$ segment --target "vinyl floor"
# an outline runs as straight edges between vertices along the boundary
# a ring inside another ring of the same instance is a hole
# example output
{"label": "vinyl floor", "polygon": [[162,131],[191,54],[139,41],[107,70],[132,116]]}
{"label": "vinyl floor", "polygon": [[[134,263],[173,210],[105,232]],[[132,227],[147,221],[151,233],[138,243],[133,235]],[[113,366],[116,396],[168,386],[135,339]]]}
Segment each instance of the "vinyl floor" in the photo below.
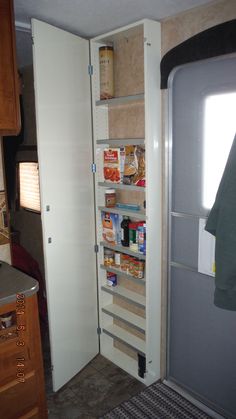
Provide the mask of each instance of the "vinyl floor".
{"label": "vinyl floor", "polygon": [[52,390],[52,385],[51,374],[47,358],[47,354],[44,353],[45,374],[45,378],[47,398],[48,415],[49,419],[78,419],[76,418],[93,419],[98,418],[105,414],[120,404],[143,390],[146,386],[126,373],[101,355],[99,355],[90,362],[86,367],[61,389],[55,393]]}

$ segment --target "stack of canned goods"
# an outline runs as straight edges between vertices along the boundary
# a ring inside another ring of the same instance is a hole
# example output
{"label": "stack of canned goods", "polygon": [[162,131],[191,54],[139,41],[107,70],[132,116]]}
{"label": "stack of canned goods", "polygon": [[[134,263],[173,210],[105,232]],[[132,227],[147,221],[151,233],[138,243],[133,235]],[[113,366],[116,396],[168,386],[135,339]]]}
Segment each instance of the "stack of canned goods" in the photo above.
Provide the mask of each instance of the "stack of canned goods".
{"label": "stack of canned goods", "polygon": [[125,254],[121,254],[121,270],[126,273],[137,278],[142,279],[144,276],[144,269],[145,265],[144,261],[140,260],[136,258]]}

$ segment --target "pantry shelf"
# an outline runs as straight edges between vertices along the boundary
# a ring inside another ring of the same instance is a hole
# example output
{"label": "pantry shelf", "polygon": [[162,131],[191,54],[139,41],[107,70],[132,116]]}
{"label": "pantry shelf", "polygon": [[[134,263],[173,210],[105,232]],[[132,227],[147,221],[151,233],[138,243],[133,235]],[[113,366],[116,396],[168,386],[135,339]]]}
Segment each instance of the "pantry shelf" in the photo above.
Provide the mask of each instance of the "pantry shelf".
{"label": "pantry shelf", "polygon": [[123,343],[128,346],[132,349],[145,356],[146,347],[145,343],[146,342],[141,339],[135,336],[115,325],[111,325],[104,328],[103,327],[103,332],[105,333],[114,339],[115,339]]}
{"label": "pantry shelf", "polygon": [[145,191],[145,187],[133,185],[128,185],[120,183],[106,182],[98,182],[98,186],[100,186],[108,188],[119,189],[133,191],[141,191],[139,192]]}
{"label": "pantry shelf", "polygon": [[115,268],[112,266],[110,266],[100,265],[100,268],[107,271],[111,272],[126,278],[126,279],[131,280],[134,282],[145,286],[145,278],[139,279],[141,278],[137,278],[131,275],[126,273],[120,269],[116,268]]}
{"label": "pantry shelf", "polygon": [[98,210],[116,214],[117,214],[129,216],[140,220],[146,220],[146,217],[145,212],[144,212],[140,210],[133,210],[127,209],[129,210],[123,209],[121,209],[117,207],[106,207],[100,206]]}
{"label": "pantry shelf", "polygon": [[113,147],[117,147],[129,145],[144,145],[145,143],[145,139],[143,138],[136,138],[138,139],[133,138],[121,139],[123,138],[116,139],[110,138],[108,139],[101,139],[97,140],[97,144],[105,145],[109,145]]}
{"label": "pantry shelf", "polygon": [[103,307],[102,310],[105,314],[107,314],[116,319],[120,320],[128,325],[132,326],[133,327],[142,333],[145,333],[146,327],[146,320],[143,318],[115,304],[110,304],[110,305]]}
{"label": "pantry shelf", "polygon": [[102,291],[106,292],[112,295],[114,295],[129,302],[138,306],[145,309],[146,303],[146,301],[145,296],[143,296],[133,291],[129,290],[128,289],[118,285],[113,287],[105,285],[101,287]]}
{"label": "pantry shelf", "polygon": [[110,99],[100,100],[96,101],[96,106],[101,106],[108,105],[112,106],[129,103],[130,102],[135,102],[139,101],[144,100],[144,93],[141,94],[125,96],[118,97]]}
{"label": "pantry shelf", "polygon": [[146,255],[142,254],[138,252],[135,252],[129,249],[129,247],[125,247],[120,245],[111,245],[107,242],[104,241],[100,242],[100,246],[101,246],[124,253],[135,257],[141,260],[146,260]]}

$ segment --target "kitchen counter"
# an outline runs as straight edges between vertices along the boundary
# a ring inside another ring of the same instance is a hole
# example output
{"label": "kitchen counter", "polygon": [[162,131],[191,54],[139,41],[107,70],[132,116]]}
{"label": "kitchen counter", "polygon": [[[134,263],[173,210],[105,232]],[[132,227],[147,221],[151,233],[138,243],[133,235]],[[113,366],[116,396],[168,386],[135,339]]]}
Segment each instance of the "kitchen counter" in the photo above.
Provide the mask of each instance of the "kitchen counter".
{"label": "kitchen counter", "polygon": [[14,268],[8,264],[4,262],[0,262],[1,263],[0,268],[0,306],[16,301],[16,294],[24,294],[25,298],[31,296],[37,292],[39,288],[38,281],[31,277]]}

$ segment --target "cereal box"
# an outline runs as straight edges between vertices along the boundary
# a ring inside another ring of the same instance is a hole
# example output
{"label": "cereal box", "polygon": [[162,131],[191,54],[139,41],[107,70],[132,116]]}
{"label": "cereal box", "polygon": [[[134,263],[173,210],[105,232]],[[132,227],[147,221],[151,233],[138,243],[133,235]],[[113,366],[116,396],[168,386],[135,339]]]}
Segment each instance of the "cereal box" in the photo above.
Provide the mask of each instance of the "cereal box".
{"label": "cereal box", "polygon": [[112,245],[116,245],[121,243],[121,229],[120,225],[121,221],[121,217],[120,215],[102,211],[101,215],[102,219],[102,232],[103,240]]}

